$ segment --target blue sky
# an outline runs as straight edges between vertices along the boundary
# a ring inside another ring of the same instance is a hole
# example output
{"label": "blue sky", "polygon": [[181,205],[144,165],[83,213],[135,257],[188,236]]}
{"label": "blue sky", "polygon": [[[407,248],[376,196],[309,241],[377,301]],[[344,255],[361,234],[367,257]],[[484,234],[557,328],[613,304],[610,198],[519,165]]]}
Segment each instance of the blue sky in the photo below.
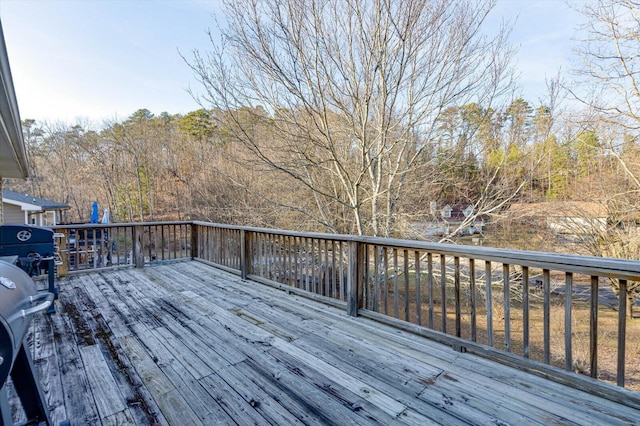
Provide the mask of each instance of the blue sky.
{"label": "blue sky", "polygon": [[[123,119],[139,108],[146,108],[153,112],[186,113],[199,107],[187,92],[186,88],[200,89],[190,70],[179,55],[178,50],[188,57],[193,49],[206,50],[210,44],[205,31],[216,27],[215,17],[221,18],[219,1],[175,0],[171,1],[77,0],[0,0],[0,11],[21,117],[72,123],[79,119],[89,121],[98,125],[104,120]],[[561,0],[500,0],[489,24],[494,25],[502,19],[516,20],[511,41],[520,47],[517,62],[524,98],[535,104],[544,96],[546,77],[553,77],[560,67],[567,70],[571,53],[573,30],[579,19]]]}
{"label": "blue sky", "polygon": [[[502,18],[513,23],[511,38],[512,44],[519,48],[515,60],[520,79],[521,93],[526,100],[534,104],[544,103],[548,99],[545,78],[555,78],[560,70],[566,79],[570,79],[569,71],[574,60],[572,52],[576,45],[576,30],[582,22],[582,16],[567,4],[566,0],[498,0],[498,6],[494,9],[490,24],[499,22]],[[571,3],[580,7],[587,0],[575,0]]]}

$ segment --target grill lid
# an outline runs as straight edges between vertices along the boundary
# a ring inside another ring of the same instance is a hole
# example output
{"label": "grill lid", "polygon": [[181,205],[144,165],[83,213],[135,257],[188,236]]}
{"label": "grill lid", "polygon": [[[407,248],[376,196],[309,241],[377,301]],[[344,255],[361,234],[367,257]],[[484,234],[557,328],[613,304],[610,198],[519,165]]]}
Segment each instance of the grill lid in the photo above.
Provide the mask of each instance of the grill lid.
{"label": "grill lid", "polygon": [[0,387],[2,386],[26,334],[33,315],[48,308],[53,301],[54,294],[49,292],[39,292],[34,282],[23,270],[16,266],[0,260],[0,359]]}
{"label": "grill lid", "polygon": [[22,244],[53,243],[53,230],[48,228],[25,225],[2,225],[0,228],[0,246]]}

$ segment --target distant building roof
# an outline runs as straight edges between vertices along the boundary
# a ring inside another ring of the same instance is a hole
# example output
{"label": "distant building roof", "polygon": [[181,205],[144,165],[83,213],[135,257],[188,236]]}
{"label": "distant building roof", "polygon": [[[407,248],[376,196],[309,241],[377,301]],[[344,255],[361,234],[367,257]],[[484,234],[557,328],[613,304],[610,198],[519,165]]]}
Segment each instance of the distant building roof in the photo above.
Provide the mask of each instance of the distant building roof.
{"label": "distant building roof", "polygon": [[452,224],[457,224],[465,222],[470,217],[472,218],[472,222],[482,222],[489,218],[488,216],[483,214],[478,215],[472,203],[462,203],[438,205],[436,202],[431,202],[430,209],[431,219],[439,222],[443,221]]}
{"label": "distant building roof", "polygon": [[3,201],[13,201],[19,204],[26,204],[38,207],[42,210],[50,210],[59,209],[63,210],[71,207],[68,205],[28,195],[9,190],[3,189],[2,194]]}

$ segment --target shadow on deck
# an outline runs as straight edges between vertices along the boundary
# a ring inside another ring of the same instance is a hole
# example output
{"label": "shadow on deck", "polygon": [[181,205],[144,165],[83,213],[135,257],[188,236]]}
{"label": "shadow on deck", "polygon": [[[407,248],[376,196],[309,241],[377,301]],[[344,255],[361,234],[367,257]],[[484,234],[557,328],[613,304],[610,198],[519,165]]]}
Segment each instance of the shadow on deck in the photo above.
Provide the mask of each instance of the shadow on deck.
{"label": "shadow on deck", "polygon": [[185,261],[134,269],[121,269],[61,278],[57,314],[35,318],[28,338],[55,423],[68,418],[72,424],[168,424],[172,425],[223,424],[546,424],[634,424],[640,417],[640,411],[467,353],[456,352],[449,347],[363,318],[350,318],[342,310],[252,282],[195,261]]}

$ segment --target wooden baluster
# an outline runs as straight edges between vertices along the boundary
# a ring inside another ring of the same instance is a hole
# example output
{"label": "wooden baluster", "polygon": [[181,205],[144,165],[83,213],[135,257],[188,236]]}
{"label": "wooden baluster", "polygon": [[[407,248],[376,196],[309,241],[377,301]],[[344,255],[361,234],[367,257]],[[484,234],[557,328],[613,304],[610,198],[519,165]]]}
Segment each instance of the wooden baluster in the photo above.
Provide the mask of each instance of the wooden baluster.
{"label": "wooden baluster", "polygon": [[477,341],[477,309],[475,273],[475,260],[471,258],[469,260],[469,268],[470,274],[469,278],[470,290],[471,316],[470,332],[472,341],[475,342]]}
{"label": "wooden baluster", "polygon": [[509,352],[511,351],[511,334],[510,311],[510,277],[509,279],[510,268],[508,264],[503,264],[503,281],[504,323],[505,336],[504,339],[504,346],[506,351]]}
{"label": "wooden baluster", "polygon": [[383,275],[384,282],[383,283],[383,290],[384,294],[383,298],[384,302],[384,314],[388,316],[388,283],[389,279],[388,268],[389,268],[388,261],[388,249],[386,246],[382,248],[383,266],[384,270]]}
{"label": "wooden baluster", "polygon": [[461,337],[461,300],[460,277],[460,258],[456,255],[454,258],[454,288],[455,310],[455,334],[457,337]]}
{"label": "wooden baluster", "polygon": [[598,377],[598,318],[599,296],[599,277],[595,276],[591,276],[591,292],[590,315],[590,375],[593,379]]}
{"label": "wooden baluster", "polygon": [[379,247],[373,244],[372,248],[374,257],[373,274],[372,273],[373,282],[373,288],[372,309],[377,312],[381,312],[380,305],[380,298],[379,300],[380,292],[380,284],[379,263],[379,259],[381,251]]}
{"label": "wooden baluster", "polygon": [[573,287],[573,273],[565,273],[565,304],[564,309],[565,355],[565,369],[569,371],[573,371],[572,352],[572,306],[571,306]]}
{"label": "wooden baluster", "polygon": [[422,325],[421,314],[422,307],[421,292],[421,283],[420,254],[418,251],[414,251],[415,271],[415,280],[416,302],[416,322],[418,325]]}
{"label": "wooden baluster", "polygon": [[492,305],[493,307],[492,298],[492,269],[490,261],[485,261],[485,282],[486,304],[487,335],[487,346],[494,347],[493,336],[493,312]]}
{"label": "wooden baluster", "polygon": [[550,362],[550,271],[545,269],[543,272],[543,342],[543,350],[544,352],[543,357],[544,363],[549,364]]}
{"label": "wooden baluster", "polygon": [[442,322],[442,331],[447,334],[447,308],[446,285],[446,259],[444,254],[440,254],[440,271],[441,277],[440,281],[441,293]]}
{"label": "wooden baluster", "polygon": [[397,248],[394,247],[393,250],[394,272],[394,317],[397,318],[399,317],[399,290],[398,285],[399,287],[398,278],[399,273],[398,264],[398,255]]}
{"label": "wooden baluster", "polygon": [[522,281],[523,303],[523,354],[525,358],[530,358],[530,326],[529,321],[530,317],[529,294],[529,268],[524,266],[522,268]]}
{"label": "wooden baluster", "polygon": [[348,242],[349,255],[347,289],[347,315],[355,317],[358,313],[358,309],[360,305],[360,289],[362,288],[363,280],[363,273],[362,269],[364,260],[364,245],[365,244],[353,241]]}
{"label": "wooden baluster", "polygon": [[241,279],[246,280],[248,275],[250,254],[249,249],[249,232],[245,231],[246,230],[241,230],[241,239],[240,237],[241,245],[241,266],[240,270],[241,274]]}
{"label": "wooden baluster", "polygon": [[327,240],[323,240],[324,254],[323,259],[324,257],[324,265],[323,267],[324,271],[323,276],[324,280],[324,284],[322,289],[321,294],[325,296],[330,296],[330,284],[329,261],[329,243]]}
{"label": "wooden baluster", "polygon": [[427,278],[428,296],[429,309],[428,318],[428,327],[432,329],[434,328],[434,309],[433,286],[433,258],[432,253],[427,253],[427,260],[428,274]]}
{"label": "wooden baluster", "polygon": [[332,285],[331,290],[331,298],[337,298],[337,281],[336,277],[337,269],[336,260],[337,256],[336,251],[336,241],[332,239],[331,246],[332,259],[331,276],[331,281]]}
{"label": "wooden baluster", "polygon": [[626,331],[627,309],[627,279],[619,279],[618,300],[619,298],[618,321],[618,337],[617,360],[617,375],[616,380],[618,386],[624,387],[625,383],[625,373],[626,351]]}
{"label": "wooden baluster", "polygon": [[345,242],[340,242],[340,296],[340,300],[346,300],[345,287],[346,283],[344,282],[344,278],[345,274],[344,267],[345,262],[344,259],[344,248]]}
{"label": "wooden baluster", "polygon": [[369,267],[370,255],[370,247],[368,244],[364,244],[364,261],[362,266],[363,268],[363,275],[364,273],[363,281],[364,287],[363,285],[364,307],[367,309],[371,309],[371,288]]}

